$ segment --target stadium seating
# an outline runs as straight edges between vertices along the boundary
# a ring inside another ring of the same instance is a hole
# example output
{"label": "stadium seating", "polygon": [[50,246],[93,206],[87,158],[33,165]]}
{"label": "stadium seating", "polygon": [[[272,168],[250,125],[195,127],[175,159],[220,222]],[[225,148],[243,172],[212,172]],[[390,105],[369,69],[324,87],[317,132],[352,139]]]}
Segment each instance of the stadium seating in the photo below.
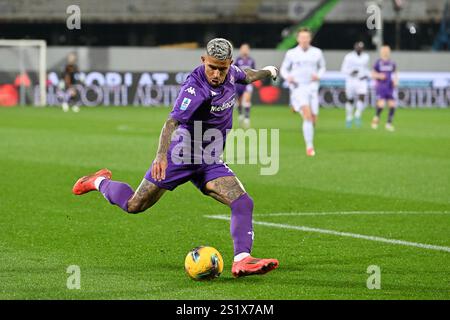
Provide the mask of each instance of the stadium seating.
{"label": "stadium seating", "polygon": [[[210,21],[222,22],[227,21],[243,21],[250,19],[264,21],[290,21],[301,20],[310,12],[322,2],[315,0],[229,0],[225,1],[203,0],[154,0],[150,1],[140,0],[129,2],[118,0],[100,0],[94,1],[80,0],[76,2],[81,8],[83,22],[107,22],[111,21],[134,22],[143,22]],[[0,0],[0,21],[28,21],[32,20],[53,21],[61,21],[66,17],[65,13],[68,6],[73,4],[73,1],[65,0],[20,0],[10,1]],[[405,5],[401,15],[402,19],[421,21],[439,20],[442,15],[445,0],[408,0]],[[366,8],[366,1],[341,0],[326,19],[330,22],[365,21],[367,17]],[[384,1],[383,17],[387,21],[393,20],[395,16],[391,1]]]}

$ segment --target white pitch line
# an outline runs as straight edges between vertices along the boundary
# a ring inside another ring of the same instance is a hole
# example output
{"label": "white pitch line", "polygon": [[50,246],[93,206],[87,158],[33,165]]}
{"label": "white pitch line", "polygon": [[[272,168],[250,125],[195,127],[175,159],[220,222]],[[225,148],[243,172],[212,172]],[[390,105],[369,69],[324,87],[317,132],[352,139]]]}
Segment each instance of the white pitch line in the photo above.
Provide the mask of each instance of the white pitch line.
{"label": "white pitch line", "polygon": [[[296,226],[285,224],[272,223],[268,222],[257,221],[253,221],[253,224],[260,225],[277,228],[297,230],[299,231],[310,232],[346,237],[361,239],[392,244],[401,245],[420,248],[425,249],[441,251],[450,252],[450,247],[433,245],[414,242],[392,239],[374,236],[365,235],[324,229],[314,228],[303,226]],[[222,215],[205,215],[206,219],[207,218],[222,220],[230,220],[230,217]]]}
{"label": "white pitch line", "polygon": [[395,214],[406,215],[434,214],[438,215],[441,214],[445,215],[450,214],[450,211],[332,211],[330,212],[293,212],[279,213],[257,214],[252,215],[255,216],[311,216],[334,215],[397,215]]}

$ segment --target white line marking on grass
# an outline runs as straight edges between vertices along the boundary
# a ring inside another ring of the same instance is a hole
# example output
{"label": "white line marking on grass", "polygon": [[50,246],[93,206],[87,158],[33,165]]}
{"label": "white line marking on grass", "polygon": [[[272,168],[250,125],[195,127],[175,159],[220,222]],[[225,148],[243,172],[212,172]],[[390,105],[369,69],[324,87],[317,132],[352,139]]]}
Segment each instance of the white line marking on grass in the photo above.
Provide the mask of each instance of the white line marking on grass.
{"label": "white line marking on grass", "polygon": [[[309,227],[303,226],[297,226],[285,224],[274,223],[258,221],[253,221],[253,224],[260,225],[277,228],[295,230],[307,232],[312,232],[331,235],[354,238],[386,243],[420,248],[425,249],[441,251],[450,252],[450,247],[433,245],[414,242],[392,239],[375,236],[371,236],[359,234],[323,229]],[[204,217],[213,219],[224,220],[230,220],[230,216],[220,215],[205,215]]]}
{"label": "white line marking on grass", "polygon": [[311,216],[334,215],[397,215],[395,214],[404,215],[409,215],[432,214],[437,214],[437,215],[441,214],[445,215],[450,214],[450,211],[335,211],[337,212],[331,211],[333,212],[294,212],[278,213],[258,214],[254,214],[254,216]]}

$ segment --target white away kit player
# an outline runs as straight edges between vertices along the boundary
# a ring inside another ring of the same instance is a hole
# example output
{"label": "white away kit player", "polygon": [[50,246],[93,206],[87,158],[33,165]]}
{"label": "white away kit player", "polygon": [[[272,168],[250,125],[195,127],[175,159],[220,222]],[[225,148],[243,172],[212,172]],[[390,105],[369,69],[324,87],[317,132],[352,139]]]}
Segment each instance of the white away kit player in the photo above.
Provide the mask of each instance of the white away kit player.
{"label": "white away kit player", "polygon": [[306,152],[307,156],[315,156],[315,151],[313,142],[314,134],[314,126],[316,122],[319,111],[319,102],[318,97],[319,81],[325,71],[325,61],[321,49],[315,47],[310,45],[312,37],[311,31],[306,28],[300,28],[297,34],[297,38],[298,46],[287,51],[283,62],[280,71],[281,76],[288,82],[290,91],[290,101],[292,108],[302,116],[303,120],[303,133],[306,145]]}
{"label": "white away kit player", "polygon": [[364,50],[364,46],[363,42],[357,42],[354,46],[354,50],[346,55],[341,66],[341,72],[346,75],[345,89],[346,97],[345,110],[346,108],[346,127],[351,128],[353,121],[357,127],[361,127],[361,119],[362,113],[365,107],[365,97],[368,91],[368,79],[370,75],[369,64],[369,55],[362,50]]}

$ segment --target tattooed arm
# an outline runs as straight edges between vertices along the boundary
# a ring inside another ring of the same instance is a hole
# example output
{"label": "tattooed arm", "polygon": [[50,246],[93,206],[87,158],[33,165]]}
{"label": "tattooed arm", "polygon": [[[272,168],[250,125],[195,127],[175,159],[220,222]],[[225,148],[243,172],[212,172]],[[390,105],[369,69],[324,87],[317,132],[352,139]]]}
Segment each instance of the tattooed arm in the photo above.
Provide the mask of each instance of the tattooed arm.
{"label": "tattooed arm", "polygon": [[152,178],[158,181],[165,180],[165,172],[168,166],[167,159],[167,152],[170,145],[173,132],[177,129],[178,125],[178,121],[170,117],[166,121],[161,131],[159,142],[158,150],[154,161],[152,167]]}
{"label": "tattooed arm", "polygon": [[247,83],[251,83],[258,80],[262,80],[266,78],[272,77],[273,81],[274,79],[275,81],[278,74],[278,70],[276,67],[272,66],[267,66],[260,70],[247,69],[243,71],[247,74],[245,80]]}

